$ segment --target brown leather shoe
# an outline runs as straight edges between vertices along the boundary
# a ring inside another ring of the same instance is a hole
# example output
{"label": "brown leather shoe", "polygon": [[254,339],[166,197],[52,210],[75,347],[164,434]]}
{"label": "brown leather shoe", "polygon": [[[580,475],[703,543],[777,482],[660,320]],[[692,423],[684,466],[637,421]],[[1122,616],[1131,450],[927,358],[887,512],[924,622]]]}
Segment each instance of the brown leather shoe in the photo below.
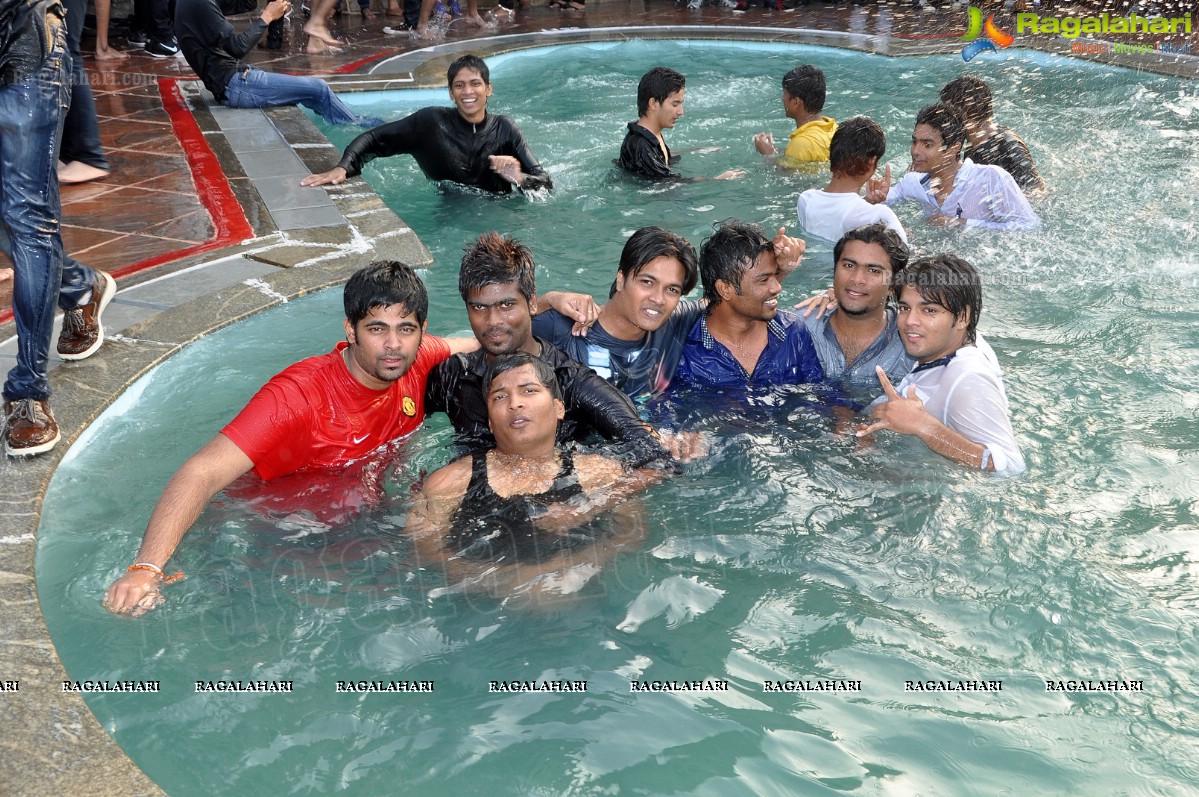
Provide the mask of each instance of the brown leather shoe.
{"label": "brown leather shoe", "polygon": [[4,401],[4,411],[6,419],[5,440],[6,451],[11,456],[21,456],[39,454],[51,450],[60,440],[59,428],[51,412],[47,401],[34,399],[20,399],[13,401]]}
{"label": "brown leather shoe", "polygon": [[117,291],[115,280],[105,272],[97,271],[97,281],[93,287],[91,300],[83,306],[65,312],[57,347],[58,354],[64,360],[73,361],[85,359],[97,351],[104,341],[104,333],[101,321],[101,315]]}

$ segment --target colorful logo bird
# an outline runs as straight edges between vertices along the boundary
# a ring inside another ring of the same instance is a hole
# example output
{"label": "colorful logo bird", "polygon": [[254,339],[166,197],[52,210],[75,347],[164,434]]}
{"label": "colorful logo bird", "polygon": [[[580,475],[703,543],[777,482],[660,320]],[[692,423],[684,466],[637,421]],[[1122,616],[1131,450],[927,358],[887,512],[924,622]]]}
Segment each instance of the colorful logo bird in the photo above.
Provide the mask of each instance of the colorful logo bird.
{"label": "colorful logo bird", "polygon": [[993,14],[987,16],[984,23],[982,10],[971,5],[968,9],[968,29],[966,34],[959,39],[968,43],[962,48],[962,56],[964,61],[968,62],[983,51],[996,52],[996,46],[1001,49],[1008,47],[1014,41],[1014,37],[996,26],[993,19]]}

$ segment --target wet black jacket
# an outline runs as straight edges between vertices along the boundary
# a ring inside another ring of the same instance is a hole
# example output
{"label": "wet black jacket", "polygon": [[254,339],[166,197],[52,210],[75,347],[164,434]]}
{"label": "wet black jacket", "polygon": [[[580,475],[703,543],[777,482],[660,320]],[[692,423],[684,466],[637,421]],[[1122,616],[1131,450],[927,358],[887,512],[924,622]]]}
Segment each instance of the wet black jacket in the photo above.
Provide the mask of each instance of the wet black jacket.
{"label": "wet black jacket", "polygon": [[411,154],[428,179],[447,180],[497,193],[509,193],[512,189],[511,182],[490,170],[489,155],[509,155],[518,159],[526,176],[521,189],[552,188],[552,181],[530,150],[519,128],[507,117],[488,113],[480,124],[468,123],[455,108],[431,107],[419,110],[403,119],[376,127],[358,136],[347,148],[339,164],[350,177],[358,175],[365,164],[377,157]]}
{"label": "wet black jacket", "polygon": [[623,169],[639,176],[655,180],[683,180],[682,176],[671,170],[670,166],[677,164],[680,158],[671,154],[667,145],[665,160],[658,138],[650,131],[636,122],[629,122],[628,131],[622,143],[619,158],[614,162]]}
{"label": "wet black jacket", "polygon": [[224,101],[226,88],[234,75],[246,67],[240,60],[257,45],[268,26],[260,16],[256,17],[248,29],[238,35],[224,16],[247,12],[256,9],[256,0],[176,0],[175,17],[175,34],[186,61],[219,103]]}
{"label": "wet black jacket", "polygon": [[[622,444],[624,458],[631,467],[640,467],[650,463],[672,460],[654,431],[641,420],[629,398],[585,366],[571,359],[555,346],[537,339],[541,346],[541,358],[553,367],[561,389],[566,413],[558,428],[558,443],[582,440],[595,433]],[[488,365],[485,351],[481,349],[471,353],[454,355],[436,367],[428,377],[425,402],[425,413],[446,412],[457,433],[456,442],[470,450],[495,447],[495,441],[488,424],[487,404],[483,387]]]}

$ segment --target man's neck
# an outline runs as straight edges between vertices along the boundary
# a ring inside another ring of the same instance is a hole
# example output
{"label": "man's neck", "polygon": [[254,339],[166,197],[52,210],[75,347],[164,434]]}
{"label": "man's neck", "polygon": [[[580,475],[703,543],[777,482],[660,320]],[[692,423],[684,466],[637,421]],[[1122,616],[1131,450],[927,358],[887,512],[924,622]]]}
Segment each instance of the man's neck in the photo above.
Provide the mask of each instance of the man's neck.
{"label": "man's neck", "polygon": [[936,192],[943,197],[947,197],[952,191],[953,186],[962,163],[962,160],[954,160],[949,162],[939,170],[929,173],[930,182],[935,181],[937,182]]}
{"label": "man's neck", "polygon": [[606,334],[618,340],[633,342],[644,340],[648,333],[631,321],[619,310],[610,302],[600,307],[600,314],[597,322]]}
{"label": "man's neck", "polygon": [[[527,341],[515,351],[527,353],[539,358],[542,353],[542,345],[534,336],[530,335]],[[485,359],[488,362],[494,360],[497,355],[488,352],[481,347],[479,351],[484,353]]]}
{"label": "man's neck", "polygon": [[871,175],[867,175],[860,177],[856,177],[843,173],[834,173],[831,181],[825,190],[828,193],[847,193],[860,194],[862,188],[868,180]]}
{"label": "man's neck", "polygon": [[750,319],[736,313],[724,302],[711,310],[707,317],[707,325],[709,333],[730,351],[748,374],[752,374],[761,355],[767,345],[768,322],[758,319]]}
{"label": "man's neck", "polygon": [[882,305],[865,313],[851,314],[840,309],[833,313],[829,321],[847,363],[851,363],[883,333],[887,324],[886,305]]}
{"label": "man's neck", "polygon": [[458,110],[459,117],[467,124],[477,128],[485,123],[487,119],[487,110],[484,108],[480,117],[476,120],[469,119]]}
{"label": "man's neck", "polygon": [[796,129],[808,123],[821,120],[823,118],[821,113],[808,113],[806,112],[795,118]]}
{"label": "man's neck", "polygon": [[662,138],[662,128],[655,123],[650,117],[640,117],[636,123],[650,132],[660,139]]}
{"label": "man's neck", "polygon": [[993,117],[977,125],[968,125],[966,129],[968,141],[972,147],[976,147],[999,132],[999,128]]}

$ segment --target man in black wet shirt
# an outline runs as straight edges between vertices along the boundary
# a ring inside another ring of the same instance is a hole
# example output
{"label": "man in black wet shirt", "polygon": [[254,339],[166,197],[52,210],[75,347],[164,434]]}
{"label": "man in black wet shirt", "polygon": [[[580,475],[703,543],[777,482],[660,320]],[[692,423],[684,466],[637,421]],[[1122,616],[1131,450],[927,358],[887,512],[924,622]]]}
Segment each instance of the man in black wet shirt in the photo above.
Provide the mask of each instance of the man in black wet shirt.
{"label": "man in black wet shirt", "polygon": [[381,125],[357,137],[346,150],[338,166],[326,172],[312,175],[301,181],[304,186],[337,185],[358,174],[366,163],[377,157],[411,154],[427,178],[438,181],[446,180],[496,193],[552,187],[550,178],[529,149],[519,129],[509,117],[487,113],[486,104],[492,91],[488,66],[475,55],[463,55],[450,65],[447,72],[449,92],[457,108],[431,107],[422,109],[401,120]]}

